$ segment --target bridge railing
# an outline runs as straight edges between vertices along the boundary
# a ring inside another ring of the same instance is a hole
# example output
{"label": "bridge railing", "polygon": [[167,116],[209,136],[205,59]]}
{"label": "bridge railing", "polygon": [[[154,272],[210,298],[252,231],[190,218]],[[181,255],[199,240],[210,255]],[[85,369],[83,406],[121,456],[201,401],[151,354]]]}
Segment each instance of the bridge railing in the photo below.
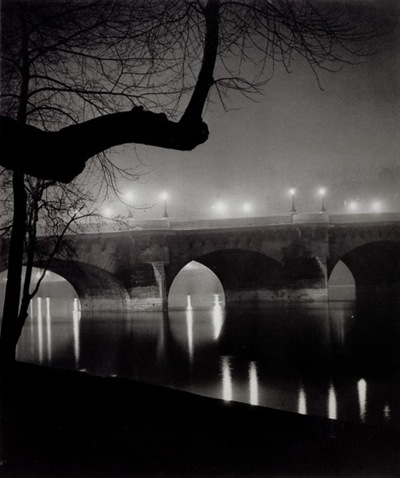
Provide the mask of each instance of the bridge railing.
{"label": "bridge railing", "polygon": [[400,222],[400,212],[392,212],[390,213],[379,213],[341,214],[337,214],[329,215],[329,223],[357,223],[364,222],[362,223],[381,222]]}
{"label": "bridge railing", "polygon": [[353,214],[338,214],[316,213],[297,213],[275,216],[217,219],[191,220],[169,220],[169,229],[201,229],[231,227],[256,227],[268,225],[304,224],[327,223],[359,223],[382,222],[400,222],[400,213],[375,213]]}
{"label": "bridge railing", "polygon": [[291,215],[285,215],[275,216],[257,217],[235,218],[218,218],[194,220],[170,220],[169,225],[171,229],[202,229],[232,227],[247,227],[268,225],[281,224],[290,224],[292,221]]}
{"label": "bridge railing", "polygon": [[100,223],[93,223],[81,224],[79,233],[96,233],[119,232],[133,230],[184,230],[257,227],[277,225],[302,224],[319,224],[323,223],[330,224],[371,223],[394,222],[400,222],[400,213],[380,213],[346,214],[308,213],[298,213],[282,215],[259,217],[233,218],[219,218],[190,220],[184,219],[165,219],[143,220],[135,220],[130,218],[122,222],[104,221]]}

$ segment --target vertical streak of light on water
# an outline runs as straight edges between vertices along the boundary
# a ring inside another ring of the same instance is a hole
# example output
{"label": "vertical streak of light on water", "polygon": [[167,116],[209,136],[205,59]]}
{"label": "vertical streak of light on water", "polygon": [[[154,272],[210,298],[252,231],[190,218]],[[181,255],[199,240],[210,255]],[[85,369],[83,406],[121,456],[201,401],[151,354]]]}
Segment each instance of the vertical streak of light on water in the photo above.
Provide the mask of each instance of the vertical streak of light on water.
{"label": "vertical streak of light on water", "polygon": [[73,331],[74,349],[74,353],[75,365],[77,369],[79,369],[80,349],[80,333],[79,329],[80,315],[80,311],[75,308],[76,302],[75,304],[76,299],[74,299],[74,309],[72,314],[73,316]]}
{"label": "vertical streak of light on water", "polygon": [[188,350],[190,363],[193,363],[194,348],[193,345],[193,313],[192,309],[188,307],[186,310],[186,322],[187,330]]}
{"label": "vertical streak of light on water", "polygon": [[48,362],[51,362],[52,354],[52,346],[51,325],[51,320],[50,303],[50,299],[48,296],[46,299],[46,320],[47,340],[47,348]]}
{"label": "vertical streak of light on water", "polygon": [[304,388],[302,384],[301,383],[299,388],[298,403],[298,413],[301,414],[306,415],[307,413],[307,409],[306,394]]}
{"label": "vertical streak of light on water", "polygon": [[334,387],[332,383],[331,383],[329,388],[328,397],[328,418],[337,420],[337,403],[336,392]]}
{"label": "vertical streak of light on water", "polygon": [[34,316],[33,297],[30,302],[30,333],[31,337],[30,340],[30,344],[31,356],[35,355],[34,354]]}
{"label": "vertical streak of light on water", "polygon": [[258,379],[257,369],[256,364],[256,362],[252,361],[251,361],[249,364],[249,382],[250,400],[250,404],[252,405],[256,405],[256,407],[259,403]]}
{"label": "vertical streak of light on water", "polygon": [[217,340],[220,334],[223,322],[223,309],[219,303],[218,301],[219,295],[220,294],[215,294],[215,299],[214,306],[212,310],[213,336],[215,340]]}
{"label": "vertical streak of light on water", "polygon": [[366,381],[362,378],[357,382],[358,395],[360,412],[360,418],[362,422],[364,422],[366,418],[367,402],[367,385]]}
{"label": "vertical streak of light on water", "polygon": [[383,411],[383,416],[385,420],[385,421],[389,422],[391,419],[391,409],[389,404],[387,402],[384,406]]}
{"label": "vertical streak of light on water", "polygon": [[233,394],[232,389],[232,373],[230,361],[230,357],[224,356],[221,361],[222,375],[222,386],[223,400],[228,401],[232,401]]}
{"label": "vertical streak of light on water", "polygon": [[167,332],[166,328],[168,327],[167,321],[163,313],[161,320],[159,324],[159,332],[157,335],[157,362],[163,362],[165,355],[167,336]]}
{"label": "vertical streak of light on water", "polygon": [[39,363],[42,364],[43,360],[43,327],[42,306],[42,301],[41,297],[37,297],[37,310],[38,332],[38,343],[39,359]]}

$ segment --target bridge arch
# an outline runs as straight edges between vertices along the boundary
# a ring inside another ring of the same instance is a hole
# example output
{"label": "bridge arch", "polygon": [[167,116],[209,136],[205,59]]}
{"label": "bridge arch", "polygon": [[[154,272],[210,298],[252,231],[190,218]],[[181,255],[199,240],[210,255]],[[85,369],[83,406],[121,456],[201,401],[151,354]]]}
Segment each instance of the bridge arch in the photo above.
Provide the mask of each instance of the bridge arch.
{"label": "bridge arch", "polygon": [[[49,298],[51,302],[52,312],[52,316],[57,318],[59,317],[63,318],[70,315],[73,310],[80,310],[79,297],[77,292],[70,282],[63,277],[51,271],[46,271],[46,274],[40,267],[33,267],[32,272],[31,291],[36,285],[38,280],[42,278],[38,292],[31,302],[30,307],[30,315],[37,314],[37,309],[41,300]],[[7,277],[7,269],[0,271],[0,308],[2,308],[4,303]],[[22,270],[22,278],[25,278],[26,268],[25,265]]]}
{"label": "bridge arch", "polygon": [[343,261],[339,260],[333,268],[329,277],[328,284],[328,293],[329,301],[340,301],[355,300],[355,280],[353,274]]}
{"label": "bridge arch", "polygon": [[[53,260],[48,270],[59,275],[68,281],[77,292],[80,302],[82,312],[111,311],[124,311],[127,307],[129,296],[125,288],[119,280],[112,274],[98,267],[85,263],[72,261]],[[37,267],[40,265],[33,264]]]}
{"label": "bridge arch", "polygon": [[175,277],[169,289],[168,300],[168,305],[169,309],[194,308],[209,308],[216,305],[221,305],[225,303],[225,295],[223,286],[215,273],[208,267],[196,261],[191,261],[182,268]]}
{"label": "bridge arch", "polygon": [[182,269],[192,260],[194,260],[211,270],[219,280],[222,285],[225,296],[225,300],[227,304],[239,302],[254,301],[262,301],[275,300],[282,295],[283,287],[286,287],[289,275],[284,266],[273,259],[261,253],[242,249],[225,249],[227,250],[214,251],[189,260],[171,273],[168,278],[168,291],[170,291],[174,280]]}
{"label": "bridge arch", "polygon": [[[340,259],[349,269],[354,277],[356,288],[356,296],[362,298],[367,297],[371,295],[375,297],[376,294],[386,293],[392,294],[394,290],[400,290],[400,242],[396,241],[374,241],[359,246],[345,253]],[[332,267],[330,274],[334,271]]]}

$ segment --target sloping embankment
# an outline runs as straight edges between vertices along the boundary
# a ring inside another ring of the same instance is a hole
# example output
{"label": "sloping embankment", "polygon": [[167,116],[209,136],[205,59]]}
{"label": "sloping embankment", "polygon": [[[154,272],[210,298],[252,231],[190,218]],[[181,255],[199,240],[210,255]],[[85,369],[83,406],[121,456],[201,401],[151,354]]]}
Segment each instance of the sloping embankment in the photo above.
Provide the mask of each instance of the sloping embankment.
{"label": "sloping embankment", "polygon": [[299,415],[236,403],[228,403],[183,392],[121,379],[95,377],[82,373],[54,370],[18,363],[12,372],[3,373],[1,379],[1,440],[2,462],[0,474],[5,477],[69,477],[188,476],[218,476],[243,477],[247,476],[358,477],[400,477],[400,434],[398,430],[387,430]]}

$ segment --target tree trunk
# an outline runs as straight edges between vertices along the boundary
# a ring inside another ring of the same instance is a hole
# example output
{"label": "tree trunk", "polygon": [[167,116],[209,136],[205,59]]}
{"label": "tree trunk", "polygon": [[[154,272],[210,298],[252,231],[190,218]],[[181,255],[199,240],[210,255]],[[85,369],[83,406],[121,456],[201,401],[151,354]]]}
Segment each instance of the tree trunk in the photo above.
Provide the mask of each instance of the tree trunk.
{"label": "tree trunk", "polygon": [[[30,289],[32,274],[35,252],[35,248],[36,240],[29,234],[29,242],[27,247],[26,256],[25,273],[24,282],[22,290],[22,294],[20,304],[19,312],[17,321],[15,331],[17,335],[17,341],[18,341],[25,323],[28,316],[28,311],[29,305],[31,301]],[[36,228],[37,220],[37,216],[34,222],[35,223],[30,226]],[[35,236],[36,239],[36,233]]]}
{"label": "tree trunk", "polygon": [[22,328],[19,319],[19,312],[21,288],[22,267],[24,254],[24,243],[26,231],[26,194],[24,182],[24,175],[20,173],[13,173],[13,180],[14,207],[13,218],[13,226],[10,241],[7,280],[0,341],[0,356],[2,366],[8,366],[15,362],[16,354],[16,346],[21,333]]}

